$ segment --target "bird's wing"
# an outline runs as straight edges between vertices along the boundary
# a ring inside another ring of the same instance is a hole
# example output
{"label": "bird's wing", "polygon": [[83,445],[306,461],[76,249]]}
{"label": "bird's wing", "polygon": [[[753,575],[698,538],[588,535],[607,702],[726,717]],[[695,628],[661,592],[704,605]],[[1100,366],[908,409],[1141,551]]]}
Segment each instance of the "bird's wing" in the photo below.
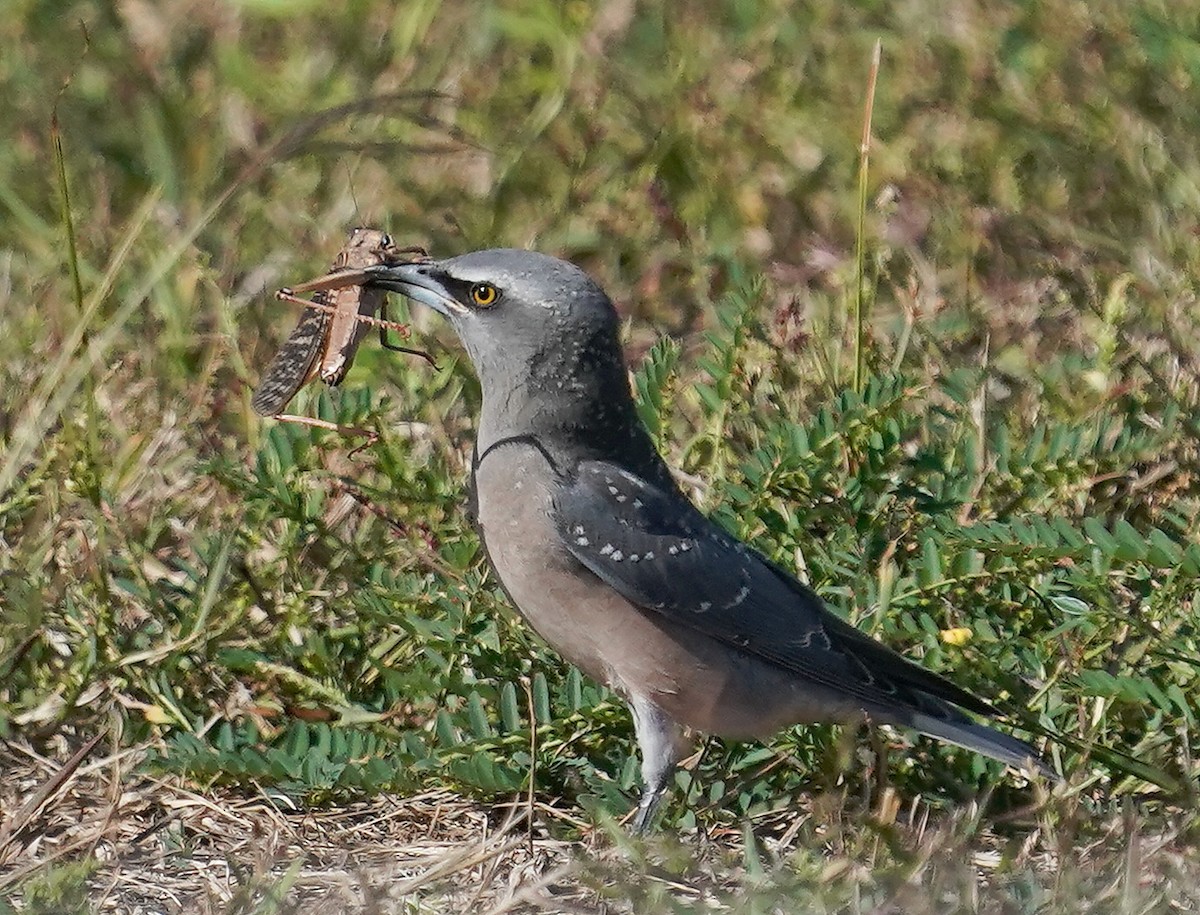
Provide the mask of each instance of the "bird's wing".
{"label": "bird's wing", "polygon": [[899,708],[945,714],[944,701],[984,714],[995,714],[989,705],[941,677],[910,662],[833,615],[809,588],[706,518],[686,500],[606,461],[582,462],[575,479],[560,490],[555,499],[560,536],[574,557],[629,601],[810,680],[831,686],[876,709]]}

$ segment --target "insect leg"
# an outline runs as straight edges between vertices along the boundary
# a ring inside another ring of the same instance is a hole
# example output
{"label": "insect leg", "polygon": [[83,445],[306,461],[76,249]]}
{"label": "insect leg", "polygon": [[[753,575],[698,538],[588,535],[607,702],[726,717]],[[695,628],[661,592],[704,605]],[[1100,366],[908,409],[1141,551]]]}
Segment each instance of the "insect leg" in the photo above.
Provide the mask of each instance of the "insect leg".
{"label": "insect leg", "polygon": [[424,359],[436,370],[438,366],[435,359],[428,353],[424,351],[393,344],[387,340],[386,331],[389,327],[403,327],[402,335],[407,338],[410,334],[408,327],[402,324],[398,324],[387,320],[387,304],[386,299],[381,306],[380,312],[384,319],[379,328],[380,342],[385,349],[395,352],[399,352],[419,356]]}

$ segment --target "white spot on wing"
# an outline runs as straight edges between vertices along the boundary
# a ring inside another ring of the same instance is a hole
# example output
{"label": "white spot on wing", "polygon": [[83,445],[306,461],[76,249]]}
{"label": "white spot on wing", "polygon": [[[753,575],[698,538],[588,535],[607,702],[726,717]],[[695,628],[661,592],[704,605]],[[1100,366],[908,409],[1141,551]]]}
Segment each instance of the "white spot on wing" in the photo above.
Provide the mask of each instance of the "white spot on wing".
{"label": "white spot on wing", "polygon": [[748,585],[743,585],[739,590],[733,600],[729,603],[724,605],[724,609],[731,609],[743,603],[750,593],[751,589]]}
{"label": "white spot on wing", "polygon": [[624,470],[621,473],[624,479],[636,486],[639,489],[645,489],[645,483],[637,476]]}

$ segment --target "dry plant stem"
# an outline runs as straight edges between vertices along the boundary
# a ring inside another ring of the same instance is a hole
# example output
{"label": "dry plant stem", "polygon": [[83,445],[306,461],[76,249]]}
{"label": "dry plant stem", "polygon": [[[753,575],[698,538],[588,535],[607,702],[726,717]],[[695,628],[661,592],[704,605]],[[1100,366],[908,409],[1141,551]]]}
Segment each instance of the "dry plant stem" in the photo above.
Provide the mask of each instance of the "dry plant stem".
{"label": "dry plant stem", "polygon": [[83,762],[104,736],[102,731],[91,738],[53,775],[38,789],[25,805],[13,815],[0,831],[0,854],[25,827],[29,825],[44,805],[69,782]]}
{"label": "dry plant stem", "polygon": [[[331,481],[331,486],[334,491],[347,496],[369,511],[390,527],[399,535],[408,536],[411,532],[407,524],[391,516],[373,500],[345,479],[336,478]],[[426,537],[422,537],[424,547],[417,550],[419,556],[430,568],[452,580],[462,581],[462,575],[454,570],[438,555],[435,544]],[[355,454],[364,445],[350,454]]]}

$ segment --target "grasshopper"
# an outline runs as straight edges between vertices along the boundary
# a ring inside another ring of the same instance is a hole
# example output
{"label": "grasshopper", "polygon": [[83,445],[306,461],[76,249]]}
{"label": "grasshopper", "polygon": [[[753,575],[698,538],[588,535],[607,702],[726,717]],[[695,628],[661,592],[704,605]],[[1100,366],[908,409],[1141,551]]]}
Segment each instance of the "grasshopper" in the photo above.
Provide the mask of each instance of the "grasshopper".
{"label": "grasshopper", "polygon": [[[305,309],[296,326],[262,377],[251,401],[253,408],[262,415],[327,428],[342,428],[324,421],[280,413],[302,385],[318,376],[329,385],[337,385],[345,378],[360,344],[371,326],[379,326],[382,345],[387,349],[419,355],[433,361],[426,353],[392,344],[385,339],[388,328],[407,336],[409,331],[404,325],[386,320],[386,293],[353,284],[353,277],[364,268],[381,264],[425,259],[428,255],[420,248],[398,248],[389,235],[374,229],[358,228],[353,230],[332,265],[332,272],[319,280],[296,287],[298,291],[316,290],[312,302],[297,297],[292,289],[280,289],[277,298],[303,305]],[[346,431],[374,436],[364,430],[342,429]],[[344,276],[348,283],[330,281]],[[384,314],[383,320],[374,316],[380,312]]]}

